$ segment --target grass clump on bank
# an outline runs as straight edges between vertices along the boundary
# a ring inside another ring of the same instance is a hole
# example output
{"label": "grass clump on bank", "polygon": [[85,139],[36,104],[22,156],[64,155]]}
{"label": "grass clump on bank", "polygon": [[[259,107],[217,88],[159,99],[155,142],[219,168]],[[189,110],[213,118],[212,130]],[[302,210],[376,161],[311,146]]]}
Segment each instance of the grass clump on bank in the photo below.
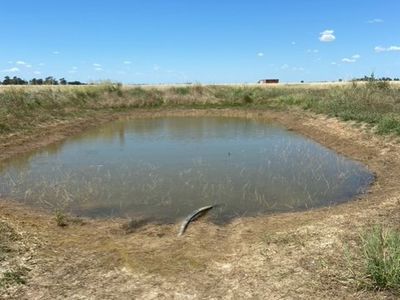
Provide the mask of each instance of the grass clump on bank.
{"label": "grass clump on bank", "polygon": [[7,271],[3,273],[1,278],[0,279],[0,289],[5,288],[7,288],[13,285],[26,284],[26,282],[25,278],[27,270],[24,268],[20,268],[20,269],[9,271]]}
{"label": "grass clump on bank", "polygon": [[61,227],[65,227],[68,226],[68,220],[66,215],[62,212],[58,210],[55,213],[55,219],[57,226]]}
{"label": "grass clump on bank", "polygon": [[392,229],[385,229],[379,226],[378,226],[367,232],[362,237],[362,250],[365,267],[365,271],[368,279],[370,279],[373,287],[377,289],[391,289],[400,292],[400,232]]}
{"label": "grass clump on bank", "polygon": [[14,251],[13,246],[13,242],[14,242],[19,239],[18,235],[12,227],[8,224],[6,222],[0,221],[0,263],[5,260],[10,253]]}
{"label": "grass clump on bank", "polygon": [[25,277],[27,274],[27,269],[14,262],[14,259],[17,255],[21,249],[17,244],[20,239],[19,235],[14,228],[4,221],[0,221],[0,291],[14,285],[25,284],[26,282]]}

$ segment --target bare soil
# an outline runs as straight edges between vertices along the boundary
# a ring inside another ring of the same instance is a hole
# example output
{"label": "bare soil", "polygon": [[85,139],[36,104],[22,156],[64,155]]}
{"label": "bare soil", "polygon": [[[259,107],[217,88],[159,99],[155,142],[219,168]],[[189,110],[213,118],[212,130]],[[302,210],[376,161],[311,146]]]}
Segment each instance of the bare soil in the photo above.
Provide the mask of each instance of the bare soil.
{"label": "bare soil", "polygon": [[0,199],[0,222],[11,228],[17,237],[6,242],[12,249],[0,263],[0,269],[24,268],[26,283],[0,287],[0,298],[9,299],[220,299],[396,299],[394,292],[370,290],[361,285],[362,269],[358,246],[360,233],[374,224],[383,224],[399,228],[400,174],[400,146],[394,138],[381,137],[360,126],[299,111],[282,112],[226,109],[216,110],[135,111],[130,113],[103,115],[51,125],[31,133],[0,138],[0,162],[49,144],[58,142],[89,127],[123,117],[147,117],[164,114],[183,115],[197,115],[202,114],[240,116],[270,120],[302,134],[346,156],[363,163],[376,174],[376,181],[368,193],[359,198],[344,204],[305,212],[279,214],[253,218],[240,218],[225,226],[214,225],[205,218],[193,223],[183,237],[177,237],[180,224],[160,225],[149,224],[136,230],[126,230],[126,220],[82,220],[70,219],[65,227],[57,227],[54,214],[24,206],[9,199]]}

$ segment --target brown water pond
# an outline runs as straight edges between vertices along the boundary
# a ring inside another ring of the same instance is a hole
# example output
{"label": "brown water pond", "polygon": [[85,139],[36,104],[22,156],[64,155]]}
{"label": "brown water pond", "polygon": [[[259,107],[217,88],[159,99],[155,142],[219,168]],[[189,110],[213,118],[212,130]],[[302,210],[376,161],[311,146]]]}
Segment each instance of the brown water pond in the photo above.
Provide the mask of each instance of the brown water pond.
{"label": "brown water pond", "polygon": [[90,130],[56,145],[17,158],[2,165],[0,171],[0,194],[18,200],[27,204],[89,217],[138,217],[161,222],[173,222],[184,217],[194,210],[205,205],[219,204],[211,213],[211,219],[216,223],[225,223],[236,217],[282,212],[303,210],[345,202],[364,192],[375,178],[363,165],[342,156],[309,139],[278,126],[259,120],[231,117],[157,117],[118,121]]}

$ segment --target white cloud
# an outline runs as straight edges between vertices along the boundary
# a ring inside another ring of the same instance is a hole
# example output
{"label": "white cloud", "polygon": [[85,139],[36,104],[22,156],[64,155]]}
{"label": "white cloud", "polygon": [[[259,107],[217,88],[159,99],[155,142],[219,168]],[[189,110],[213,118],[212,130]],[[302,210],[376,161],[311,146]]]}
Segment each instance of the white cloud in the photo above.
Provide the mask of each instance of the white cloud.
{"label": "white cloud", "polygon": [[1,72],[8,73],[12,73],[19,72],[19,68],[15,67],[11,67],[13,68],[6,69]]}
{"label": "white cloud", "polygon": [[99,68],[103,65],[97,63],[93,63],[93,66]]}
{"label": "white cloud", "polygon": [[383,23],[384,21],[384,20],[377,18],[373,19],[366,22],[370,24],[379,23]]}
{"label": "white cloud", "polygon": [[157,72],[158,71],[160,70],[160,66],[156,65],[153,65],[153,70]]}
{"label": "white cloud", "polygon": [[400,46],[391,46],[386,48],[381,46],[378,46],[374,48],[375,52],[379,53],[382,52],[391,52],[400,51]]}
{"label": "white cloud", "polygon": [[264,53],[262,52],[260,52],[258,53],[257,54],[258,57],[263,57],[264,55]]}
{"label": "white cloud", "polygon": [[41,75],[41,72],[39,71],[34,71],[33,73],[36,75]]}
{"label": "white cloud", "polygon": [[343,57],[342,62],[347,63],[355,63],[356,61],[356,59],[350,58],[344,58]]}
{"label": "white cloud", "polygon": [[334,34],[334,30],[326,30],[320,33],[319,41],[320,40],[322,42],[333,42],[336,38]]}
{"label": "white cloud", "polygon": [[337,63],[335,62],[331,62],[331,65],[337,65]]}
{"label": "white cloud", "polygon": [[386,51],[386,48],[385,48],[381,46],[377,46],[373,49],[376,50],[374,51],[378,53]]}
{"label": "white cloud", "polygon": [[389,46],[391,47],[387,48],[387,51],[400,51],[400,46]]}
{"label": "white cloud", "polygon": [[100,67],[96,67],[95,70],[96,71],[102,71],[104,70]]}
{"label": "white cloud", "polygon": [[59,55],[61,53],[58,51],[53,51],[52,53],[55,55]]}
{"label": "white cloud", "polygon": [[25,66],[27,68],[31,68],[32,66],[32,65],[27,63],[24,61],[23,61],[19,60],[21,61],[16,61],[15,63],[16,65]]}
{"label": "white cloud", "polygon": [[123,64],[128,65],[132,64],[132,62],[130,61],[123,61]]}
{"label": "white cloud", "polygon": [[307,53],[316,53],[314,54],[319,53],[319,50],[317,49],[309,49],[308,48]]}
{"label": "white cloud", "polygon": [[293,41],[292,40],[291,45],[296,45],[296,43],[297,42]]}
{"label": "white cloud", "polygon": [[289,65],[287,64],[285,64],[281,66],[281,69],[284,70],[289,68]]}
{"label": "white cloud", "polygon": [[75,66],[74,67],[73,65],[72,70],[77,70],[79,68]]}
{"label": "white cloud", "polygon": [[353,63],[358,62],[356,61],[362,57],[358,54],[354,54],[356,55],[352,55],[351,58],[343,58],[341,61],[345,63]]}
{"label": "white cloud", "polygon": [[40,66],[44,66],[46,64],[42,63],[37,64]]}

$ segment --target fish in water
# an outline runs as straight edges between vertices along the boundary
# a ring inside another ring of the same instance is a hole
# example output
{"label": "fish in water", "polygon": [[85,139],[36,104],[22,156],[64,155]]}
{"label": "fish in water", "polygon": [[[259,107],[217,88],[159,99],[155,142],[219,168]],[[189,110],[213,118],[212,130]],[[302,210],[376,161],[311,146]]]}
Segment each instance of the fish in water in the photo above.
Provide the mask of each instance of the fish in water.
{"label": "fish in water", "polygon": [[186,218],[183,222],[180,228],[180,230],[178,236],[182,236],[186,230],[190,222],[191,222],[197,219],[206,213],[214,207],[214,205],[210,205],[212,206],[206,206],[199,209],[195,211]]}

